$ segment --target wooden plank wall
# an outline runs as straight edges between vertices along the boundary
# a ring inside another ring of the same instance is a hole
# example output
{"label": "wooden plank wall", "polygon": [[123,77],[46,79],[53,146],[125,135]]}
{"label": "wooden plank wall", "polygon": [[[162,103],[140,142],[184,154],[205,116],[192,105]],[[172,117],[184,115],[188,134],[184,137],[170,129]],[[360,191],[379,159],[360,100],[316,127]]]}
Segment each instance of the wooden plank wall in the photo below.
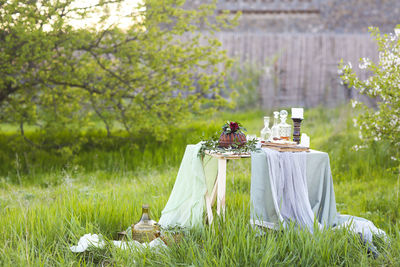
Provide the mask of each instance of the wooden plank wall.
{"label": "wooden plank wall", "polygon": [[[260,80],[260,94],[262,106],[268,108],[290,106],[299,106],[310,107],[320,105],[335,106],[349,100],[351,98],[359,98],[356,92],[348,89],[341,85],[338,73],[338,64],[342,58],[346,63],[350,61],[359,73],[366,77],[364,73],[357,70],[360,57],[368,57],[376,61],[378,57],[376,44],[369,35],[359,34],[275,34],[253,33],[217,33],[217,37],[222,43],[223,49],[227,50],[228,55],[237,58],[239,62],[250,62],[259,68],[263,68],[263,74]],[[269,63],[273,58],[277,58],[273,63]]]}

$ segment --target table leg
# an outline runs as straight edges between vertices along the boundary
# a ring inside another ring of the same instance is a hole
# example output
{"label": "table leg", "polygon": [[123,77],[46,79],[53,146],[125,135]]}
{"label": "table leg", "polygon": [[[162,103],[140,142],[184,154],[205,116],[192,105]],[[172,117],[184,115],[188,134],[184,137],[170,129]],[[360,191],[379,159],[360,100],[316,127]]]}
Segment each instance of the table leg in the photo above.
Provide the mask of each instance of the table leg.
{"label": "table leg", "polygon": [[213,220],[213,218],[212,207],[215,202],[216,198],[218,183],[218,181],[216,180],[212,190],[212,192],[207,192],[205,197],[207,214],[208,218],[208,223],[211,224]]}
{"label": "table leg", "polygon": [[221,213],[221,209],[223,214],[225,213],[225,202],[226,182],[226,170],[227,160],[224,158],[219,158],[218,161],[218,168],[217,185],[218,183],[217,190],[217,214],[220,215]]}
{"label": "table leg", "polygon": [[211,224],[213,220],[212,207],[211,200],[211,196],[207,193],[205,198],[206,206],[207,213],[208,223]]}

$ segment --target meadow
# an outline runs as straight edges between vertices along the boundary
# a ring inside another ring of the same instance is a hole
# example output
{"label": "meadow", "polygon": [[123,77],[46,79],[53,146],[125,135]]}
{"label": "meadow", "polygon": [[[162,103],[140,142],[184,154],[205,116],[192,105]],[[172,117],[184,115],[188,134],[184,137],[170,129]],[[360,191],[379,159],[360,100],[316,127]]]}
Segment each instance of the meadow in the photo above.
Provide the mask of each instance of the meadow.
{"label": "meadow", "polygon": [[[142,203],[149,203],[152,219],[158,220],[170,194],[186,145],[210,137],[227,119],[241,122],[248,130],[248,134],[258,134],[263,125],[262,117],[272,111],[223,112],[207,117],[194,117],[170,133],[165,141],[155,141],[151,135],[142,135],[130,140],[122,138],[107,139],[104,132],[82,133],[87,138],[80,145],[79,151],[45,151],[32,147],[19,136],[17,126],[0,124],[0,264],[4,266],[114,266],[317,266],[367,266],[400,266],[400,207],[398,177],[398,165],[391,158],[391,147],[381,141],[363,150],[356,151],[351,148],[358,143],[358,134],[352,123],[352,111],[347,105],[335,109],[317,108],[306,110],[302,131],[311,136],[311,148],[329,153],[337,204],[337,212],[364,217],[388,233],[388,241],[373,240],[381,255],[376,259],[368,254],[358,235],[354,235],[345,229],[318,231],[313,235],[293,228],[277,231],[267,231],[263,235],[249,227],[250,159],[228,162],[226,212],[225,219],[220,218],[203,228],[184,231],[181,242],[170,245],[167,250],[124,251],[110,246],[77,254],[71,252],[69,247],[76,244],[81,236],[87,233],[98,233],[110,240],[117,239],[117,232],[125,229],[140,219]],[[34,140],[41,138],[32,130],[26,134]],[[58,138],[71,138],[61,132]]]}

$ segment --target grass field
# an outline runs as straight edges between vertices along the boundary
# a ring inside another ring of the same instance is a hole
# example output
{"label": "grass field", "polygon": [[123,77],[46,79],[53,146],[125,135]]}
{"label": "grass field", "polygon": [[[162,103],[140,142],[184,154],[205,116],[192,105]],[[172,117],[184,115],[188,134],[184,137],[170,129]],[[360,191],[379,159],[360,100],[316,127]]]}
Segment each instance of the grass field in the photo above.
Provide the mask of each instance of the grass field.
{"label": "grass field", "polygon": [[[167,142],[156,142],[149,136],[138,136],[135,140],[127,142],[122,139],[107,140],[101,136],[105,133],[86,133],[87,139],[76,153],[45,152],[35,149],[24,143],[13,125],[0,126],[0,255],[0,264],[6,266],[73,266],[77,265],[156,266],[267,266],[274,265],[329,266],[336,265],[357,266],[400,265],[400,202],[398,194],[398,174],[395,163],[390,160],[390,147],[383,143],[375,144],[362,151],[354,151],[350,148],[357,143],[357,132],[352,126],[350,109],[343,107],[334,109],[315,108],[306,112],[302,130],[311,136],[312,148],[329,152],[338,211],[343,214],[349,214],[367,218],[389,234],[389,242],[376,240],[375,244],[382,255],[376,259],[369,256],[359,238],[345,230],[317,232],[313,235],[290,228],[283,231],[269,232],[260,237],[249,225],[250,160],[232,161],[227,174],[227,211],[225,220],[217,220],[210,226],[185,232],[182,242],[160,251],[145,250],[141,252],[123,251],[110,246],[77,254],[72,253],[69,249],[84,233],[101,233],[106,239],[117,239],[117,232],[125,229],[140,218],[142,202],[150,204],[152,218],[158,220],[172,188],[186,144],[198,142],[204,136],[208,137],[217,130],[227,119],[240,121],[248,130],[248,134],[257,134],[262,127],[262,111],[247,112],[242,114],[222,113],[209,118],[193,119],[172,133]],[[31,132],[32,139],[40,138]]]}

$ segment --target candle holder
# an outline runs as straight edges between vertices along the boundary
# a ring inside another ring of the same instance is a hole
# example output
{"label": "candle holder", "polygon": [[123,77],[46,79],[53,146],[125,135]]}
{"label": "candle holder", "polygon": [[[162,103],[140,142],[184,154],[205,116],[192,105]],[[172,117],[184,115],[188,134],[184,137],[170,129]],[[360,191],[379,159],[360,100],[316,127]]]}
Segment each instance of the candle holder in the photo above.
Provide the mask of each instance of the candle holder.
{"label": "candle holder", "polygon": [[301,132],[300,134],[301,123],[303,119],[301,118],[292,118],[294,126],[293,129],[293,141],[297,143],[298,145],[300,142],[300,138]]}

